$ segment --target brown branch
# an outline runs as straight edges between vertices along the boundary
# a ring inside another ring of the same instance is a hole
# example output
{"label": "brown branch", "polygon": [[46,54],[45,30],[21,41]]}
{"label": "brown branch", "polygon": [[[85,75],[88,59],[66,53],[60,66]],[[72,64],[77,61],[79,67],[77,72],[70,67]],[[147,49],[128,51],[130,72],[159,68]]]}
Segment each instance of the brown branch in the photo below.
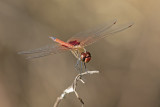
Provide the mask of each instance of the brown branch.
{"label": "brown branch", "polygon": [[70,86],[66,89],[65,89],[59,98],[58,96],[56,101],[57,102],[55,102],[53,107],[58,107],[59,104],[62,99],[64,99],[65,96],[70,93],[74,92],[78,100],[82,103],[82,107],[84,106],[84,102],[83,101],[79,96],[76,90],[77,86],[77,82],[80,81],[83,83],[85,83],[82,79],[81,77],[87,74],[90,74],[99,73],[99,71],[88,71],[77,75],[74,80],[71,86]]}

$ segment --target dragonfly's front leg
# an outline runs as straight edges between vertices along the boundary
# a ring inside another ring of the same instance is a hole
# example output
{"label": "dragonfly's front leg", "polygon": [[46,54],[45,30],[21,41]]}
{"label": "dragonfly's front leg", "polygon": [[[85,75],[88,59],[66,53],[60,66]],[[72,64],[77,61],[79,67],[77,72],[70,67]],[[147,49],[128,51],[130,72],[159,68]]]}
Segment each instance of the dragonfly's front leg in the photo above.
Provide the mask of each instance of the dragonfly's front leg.
{"label": "dragonfly's front leg", "polygon": [[80,68],[82,74],[83,72],[83,62],[81,60],[81,70]]}
{"label": "dragonfly's front leg", "polygon": [[87,73],[86,63],[84,61],[83,65],[84,63],[84,69]]}
{"label": "dragonfly's front leg", "polygon": [[80,60],[78,59],[77,58],[77,62],[75,66],[76,72],[77,70],[80,74],[81,72],[81,67],[80,69],[79,64]]}

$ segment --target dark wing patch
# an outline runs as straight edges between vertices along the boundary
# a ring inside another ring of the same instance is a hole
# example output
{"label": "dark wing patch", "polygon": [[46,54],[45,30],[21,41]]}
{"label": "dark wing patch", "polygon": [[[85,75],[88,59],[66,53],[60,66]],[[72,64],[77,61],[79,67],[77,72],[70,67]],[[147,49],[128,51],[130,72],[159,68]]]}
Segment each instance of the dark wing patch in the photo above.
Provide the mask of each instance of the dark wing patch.
{"label": "dark wing patch", "polygon": [[77,45],[81,45],[79,44],[81,43],[76,40],[72,41],[69,41],[68,43],[75,46]]}

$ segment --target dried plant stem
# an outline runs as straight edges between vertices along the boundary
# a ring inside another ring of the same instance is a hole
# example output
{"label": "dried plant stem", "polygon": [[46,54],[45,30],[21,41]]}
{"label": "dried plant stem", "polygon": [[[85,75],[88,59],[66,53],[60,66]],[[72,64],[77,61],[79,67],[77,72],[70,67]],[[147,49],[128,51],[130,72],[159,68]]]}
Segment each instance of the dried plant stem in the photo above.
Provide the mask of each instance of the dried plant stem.
{"label": "dried plant stem", "polygon": [[70,86],[66,89],[65,89],[59,98],[58,96],[56,101],[57,102],[55,102],[53,107],[58,107],[59,104],[62,99],[64,99],[65,95],[69,94],[70,93],[74,92],[78,100],[82,103],[82,107],[84,106],[84,102],[83,101],[79,96],[76,90],[77,84],[78,81],[82,81],[80,82],[85,83],[82,79],[81,77],[87,74],[90,74],[99,73],[99,71],[88,71],[77,75],[74,80],[71,86]]}

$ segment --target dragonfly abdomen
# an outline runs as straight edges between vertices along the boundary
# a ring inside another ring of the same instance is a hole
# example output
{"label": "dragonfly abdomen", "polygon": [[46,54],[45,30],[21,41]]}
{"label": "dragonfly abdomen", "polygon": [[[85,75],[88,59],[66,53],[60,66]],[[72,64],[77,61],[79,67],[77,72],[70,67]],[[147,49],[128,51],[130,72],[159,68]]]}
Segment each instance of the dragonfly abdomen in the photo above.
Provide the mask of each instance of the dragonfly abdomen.
{"label": "dragonfly abdomen", "polygon": [[65,47],[72,48],[75,46],[73,45],[68,43],[54,37],[50,37],[52,40],[60,44]]}

